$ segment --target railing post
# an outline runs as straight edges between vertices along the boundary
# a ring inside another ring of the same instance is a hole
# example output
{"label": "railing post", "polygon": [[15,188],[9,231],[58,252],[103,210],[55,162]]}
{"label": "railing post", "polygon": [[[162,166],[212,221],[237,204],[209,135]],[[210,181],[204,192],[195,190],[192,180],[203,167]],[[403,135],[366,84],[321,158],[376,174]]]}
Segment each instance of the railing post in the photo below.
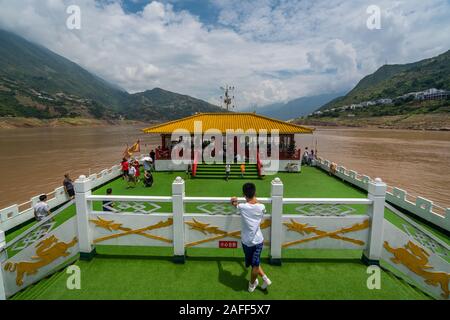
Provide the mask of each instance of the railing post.
{"label": "railing post", "polygon": [[4,231],[0,230],[0,301],[2,300],[6,300],[6,295],[5,284],[3,278],[3,272],[2,263],[7,259],[6,248],[6,243]]}
{"label": "railing post", "polygon": [[281,265],[282,234],[282,225],[283,203],[283,183],[279,178],[275,178],[271,183],[271,196],[272,202],[271,225],[270,258],[269,257],[270,264],[275,265]]}
{"label": "railing post", "polygon": [[184,263],[185,261],[184,224],[184,206],[185,186],[185,182],[181,177],[177,177],[172,185],[172,194],[173,216],[173,235],[174,257],[174,263]]}
{"label": "railing post", "polygon": [[364,250],[362,258],[363,262],[368,265],[379,265],[379,259],[380,261],[383,245],[383,235],[384,213],[385,200],[387,185],[379,178],[377,178],[373,181],[369,182],[368,189],[368,198],[373,201],[373,205],[369,205],[368,212],[370,219],[370,226],[368,247]]}
{"label": "railing post", "polygon": [[80,251],[80,260],[92,260],[95,254],[95,247],[93,247],[92,235],[90,230],[89,221],[89,215],[92,210],[92,203],[87,201],[87,197],[91,195],[91,181],[83,175],[76,180],[74,184],[75,194],[75,200],[77,221],[78,239]]}

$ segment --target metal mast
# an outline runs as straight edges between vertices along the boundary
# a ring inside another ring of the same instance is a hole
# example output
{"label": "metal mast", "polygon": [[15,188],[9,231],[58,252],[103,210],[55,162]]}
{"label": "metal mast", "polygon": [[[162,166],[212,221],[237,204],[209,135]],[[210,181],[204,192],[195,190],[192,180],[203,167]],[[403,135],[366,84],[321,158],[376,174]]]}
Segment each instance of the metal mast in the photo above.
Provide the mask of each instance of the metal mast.
{"label": "metal mast", "polygon": [[224,95],[220,97],[222,101],[222,107],[228,111],[235,108],[234,99],[235,99],[234,94],[235,87],[226,85],[225,87],[221,87],[221,90],[224,91]]}

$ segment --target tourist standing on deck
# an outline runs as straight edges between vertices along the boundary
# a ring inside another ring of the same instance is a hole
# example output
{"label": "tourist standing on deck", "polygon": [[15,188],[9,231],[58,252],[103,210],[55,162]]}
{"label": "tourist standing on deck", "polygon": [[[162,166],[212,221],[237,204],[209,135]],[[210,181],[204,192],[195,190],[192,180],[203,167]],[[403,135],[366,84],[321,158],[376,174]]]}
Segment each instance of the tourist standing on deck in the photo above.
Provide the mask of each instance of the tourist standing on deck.
{"label": "tourist standing on deck", "polygon": [[303,165],[307,165],[309,160],[309,155],[308,146],[307,148],[306,146],[305,151],[302,158],[302,163]]}
{"label": "tourist standing on deck", "polygon": [[226,165],[226,181],[230,180],[229,179],[230,174],[231,170],[231,166],[228,162]]}
{"label": "tourist standing on deck", "polygon": [[152,162],[153,162],[151,157],[148,157],[143,159],[143,163],[144,171],[151,171],[152,169]]}
{"label": "tourist standing on deck", "polygon": [[241,172],[241,176],[243,179],[245,174],[246,168],[245,163],[242,163],[240,167]]}
{"label": "tourist standing on deck", "polygon": [[156,158],[156,154],[154,150],[151,150],[150,154],[150,158],[151,158],[153,163],[155,163]]}
{"label": "tourist standing on deck", "polygon": [[42,220],[46,217],[51,214],[50,208],[46,201],[47,201],[47,195],[42,195],[39,197],[39,201],[34,207],[34,215],[36,219],[38,222]]}
{"label": "tourist standing on deck", "polygon": [[69,174],[65,174],[64,177],[63,183],[64,189],[66,193],[72,201],[75,197],[75,193],[74,189],[73,182],[70,178]]}
{"label": "tourist standing on deck", "polygon": [[187,179],[190,179],[192,175],[192,165],[193,164],[189,163],[186,170]]}
{"label": "tourist standing on deck", "polygon": [[136,168],[134,166],[130,166],[128,172],[129,173],[128,178],[128,187],[126,188],[136,187]]}
{"label": "tourist standing on deck", "polygon": [[248,292],[253,292],[257,287],[259,283],[258,276],[262,276],[263,283],[261,287],[264,291],[272,283],[265,273],[260,265],[260,258],[263,247],[264,241],[263,235],[260,227],[264,214],[266,211],[264,204],[259,203],[256,198],[256,186],[252,183],[246,183],[243,187],[243,193],[247,202],[239,204],[237,198],[234,196],[231,200],[231,204],[239,209],[241,216],[241,233],[242,245],[245,256],[245,264],[247,268],[252,266],[251,277],[248,288]]}
{"label": "tourist standing on deck", "polygon": [[311,150],[311,151],[308,158],[308,165],[310,165],[310,167],[315,159],[315,155],[314,150]]}
{"label": "tourist standing on deck", "polygon": [[133,163],[133,166],[135,169],[136,170],[135,173],[136,182],[139,183],[140,181],[140,164],[138,160],[136,158]]}
{"label": "tourist standing on deck", "polygon": [[129,175],[129,161],[128,163],[127,159],[123,158],[122,163],[121,161],[122,176],[124,180],[127,180]]}

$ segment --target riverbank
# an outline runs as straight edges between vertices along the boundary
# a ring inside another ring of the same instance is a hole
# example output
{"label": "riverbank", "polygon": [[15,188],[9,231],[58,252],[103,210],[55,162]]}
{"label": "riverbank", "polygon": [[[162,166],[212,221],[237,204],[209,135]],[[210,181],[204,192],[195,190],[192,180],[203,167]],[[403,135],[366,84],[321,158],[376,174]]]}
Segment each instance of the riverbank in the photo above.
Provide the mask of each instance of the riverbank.
{"label": "riverbank", "polygon": [[450,131],[450,113],[445,113],[443,114],[437,114],[397,115],[393,116],[371,117],[311,117],[311,118],[295,120],[294,123],[311,126],[332,127],[343,127],[366,128],[398,129],[405,130],[416,130],[439,131]]}
{"label": "riverbank", "polygon": [[0,129],[32,128],[54,128],[77,127],[93,127],[135,125],[141,125],[145,126],[151,124],[151,122],[144,122],[132,120],[106,120],[83,118],[70,118],[48,119],[27,118],[17,117],[0,117]]}

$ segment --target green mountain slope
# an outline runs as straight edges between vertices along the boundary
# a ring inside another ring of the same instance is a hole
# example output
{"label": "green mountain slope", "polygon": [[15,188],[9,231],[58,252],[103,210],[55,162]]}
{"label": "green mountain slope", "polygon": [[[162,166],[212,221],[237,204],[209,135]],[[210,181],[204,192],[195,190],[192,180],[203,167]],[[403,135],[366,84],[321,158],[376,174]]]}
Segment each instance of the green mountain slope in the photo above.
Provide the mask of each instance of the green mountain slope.
{"label": "green mountain slope", "polygon": [[422,91],[431,88],[450,90],[450,50],[438,56],[413,63],[402,65],[387,65],[383,66],[374,73],[362,79],[354,89],[349,92],[346,96],[338,98],[323,106],[320,110],[324,110],[382,98],[394,98],[410,92]]}
{"label": "green mountain slope", "polygon": [[0,117],[5,116],[46,118],[73,117],[79,117],[103,119],[115,119],[120,117],[143,120],[158,120],[175,119],[182,116],[190,115],[196,112],[218,112],[219,108],[203,101],[189,97],[158,89],[132,95],[112,84],[92,74],[75,63],[43,47],[30,42],[12,33],[0,29]]}
{"label": "green mountain slope", "polygon": [[155,89],[130,95],[128,112],[128,116],[134,119],[139,119],[140,117],[144,117],[148,119],[158,119],[165,120],[176,119],[192,115],[198,112],[217,112],[222,110],[217,107],[206,102],[189,96],[171,92],[156,87]]}

